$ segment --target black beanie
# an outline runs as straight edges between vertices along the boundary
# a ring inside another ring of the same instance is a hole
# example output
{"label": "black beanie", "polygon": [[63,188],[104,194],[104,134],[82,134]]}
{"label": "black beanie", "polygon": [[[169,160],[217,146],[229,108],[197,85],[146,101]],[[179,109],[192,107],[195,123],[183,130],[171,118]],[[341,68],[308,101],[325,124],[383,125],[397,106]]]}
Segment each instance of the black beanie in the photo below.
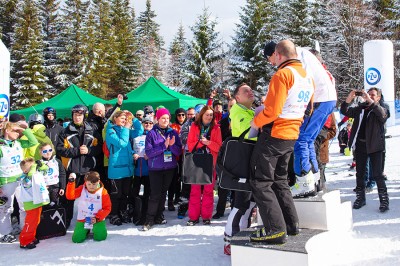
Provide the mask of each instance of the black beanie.
{"label": "black beanie", "polygon": [[274,41],[270,41],[265,44],[264,51],[264,57],[266,58],[270,56],[272,56],[272,55],[275,51],[276,43]]}
{"label": "black beanie", "polygon": [[175,111],[175,116],[176,118],[178,114],[183,113],[186,115],[186,110],[182,108],[177,108]]}

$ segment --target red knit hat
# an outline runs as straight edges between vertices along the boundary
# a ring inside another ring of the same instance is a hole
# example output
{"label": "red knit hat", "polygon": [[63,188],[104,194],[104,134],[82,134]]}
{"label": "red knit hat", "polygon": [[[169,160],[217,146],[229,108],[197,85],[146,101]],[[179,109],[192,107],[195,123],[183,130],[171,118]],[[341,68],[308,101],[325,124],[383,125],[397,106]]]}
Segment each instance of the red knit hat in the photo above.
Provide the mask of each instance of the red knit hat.
{"label": "red knit hat", "polygon": [[170,113],[168,109],[164,108],[161,108],[157,110],[156,115],[157,120],[161,118],[160,117],[166,114],[168,114],[170,117]]}

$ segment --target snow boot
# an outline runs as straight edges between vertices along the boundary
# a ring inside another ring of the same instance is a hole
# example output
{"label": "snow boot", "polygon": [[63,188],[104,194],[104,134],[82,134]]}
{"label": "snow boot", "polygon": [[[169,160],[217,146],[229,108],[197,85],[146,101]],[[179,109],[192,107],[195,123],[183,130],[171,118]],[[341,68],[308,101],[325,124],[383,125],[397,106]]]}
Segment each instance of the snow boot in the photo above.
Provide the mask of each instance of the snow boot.
{"label": "snow boot", "polygon": [[198,218],[197,220],[190,220],[187,222],[187,226],[193,226],[199,223],[199,222]]}
{"label": "snow boot", "polygon": [[176,210],[174,204],[174,202],[172,201],[168,201],[168,211],[175,211]]}
{"label": "snow boot", "polygon": [[129,210],[124,210],[126,211],[121,211],[121,222],[124,223],[131,223],[132,221],[132,220],[129,214]]}
{"label": "snow boot", "polygon": [[380,202],[380,206],[379,209],[381,213],[385,212],[389,210],[389,199],[388,195],[387,190],[386,188],[382,189],[383,188],[379,188],[378,191],[379,198]]}
{"label": "snow boot", "polygon": [[7,202],[8,201],[8,197],[2,196],[0,198],[0,206],[5,205]]}
{"label": "snow boot", "polygon": [[167,220],[165,219],[163,214],[159,214],[161,215],[157,215],[154,220],[155,225],[156,224],[160,224],[160,225],[168,223],[167,222]]}
{"label": "snow boot", "polygon": [[233,238],[225,233],[224,234],[224,253],[225,255],[229,255],[230,257],[231,253],[231,240]]}
{"label": "snow boot", "polygon": [[182,219],[184,218],[186,213],[188,209],[188,202],[183,202],[179,205],[178,210],[178,219]]}
{"label": "snow boot", "polygon": [[282,244],[286,243],[287,239],[287,235],[285,231],[279,231],[275,232],[271,231],[267,231],[264,226],[263,228],[259,229],[258,229],[250,235],[250,241],[253,242],[262,242],[268,244]]}
{"label": "snow boot", "polygon": [[110,217],[110,224],[119,226],[122,225],[121,219],[120,219],[118,215],[114,215]]}
{"label": "snow boot", "polygon": [[314,195],[315,191],[315,179],[314,175],[312,171],[310,171],[306,174],[301,176],[296,176],[296,183],[291,187],[290,188],[293,199],[294,198],[308,197],[309,196]]}
{"label": "snow boot", "polygon": [[353,204],[353,209],[359,209],[365,205],[366,205],[365,192],[365,188],[356,187],[356,199],[354,203]]}

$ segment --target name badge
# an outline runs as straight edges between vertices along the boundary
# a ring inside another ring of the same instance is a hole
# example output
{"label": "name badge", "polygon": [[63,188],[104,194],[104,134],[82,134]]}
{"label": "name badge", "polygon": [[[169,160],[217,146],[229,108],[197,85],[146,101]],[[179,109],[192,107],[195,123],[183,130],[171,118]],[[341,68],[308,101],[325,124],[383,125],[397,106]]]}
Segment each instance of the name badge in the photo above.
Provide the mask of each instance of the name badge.
{"label": "name badge", "polygon": [[170,151],[164,151],[164,162],[172,162],[172,152]]}

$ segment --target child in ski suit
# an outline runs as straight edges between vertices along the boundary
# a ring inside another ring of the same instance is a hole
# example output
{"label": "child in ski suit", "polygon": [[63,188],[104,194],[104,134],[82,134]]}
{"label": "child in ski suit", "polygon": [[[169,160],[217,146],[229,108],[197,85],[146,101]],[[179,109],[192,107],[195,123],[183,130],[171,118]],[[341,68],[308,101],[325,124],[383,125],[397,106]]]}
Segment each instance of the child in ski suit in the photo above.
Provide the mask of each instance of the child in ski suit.
{"label": "child in ski suit", "polygon": [[[42,210],[42,206],[49,204],[49,200],[39,203],[36,204],[32,201],[34,200],[32,183],[32,179],[34,175],[41,175],[41,178],[43,178],[43,171],[47,171],[48,167],[44,165],[37,165],[33,158],[29,157],[20,162],[20,166],[24,174],[21,177],[21,190],[23,189],[25,192],[21,191],[21,200],[23,203],[26,215],[24,226],[20,234],[20,248],[27,249],[31,249],[35,248],[39,241],[36,237],[36,230],[40,221],[41,214]],[[23,198],[22,194],[26,195]],[[48,194],[48,191],[44,192]]]}
{"label": "child in ski suit", "polygon": [[76,175],[72,172],[69,177],[66,192],[66,196],[68,200],[73,200],[78,199],[78,212],[77,221],[72,238],[73,243],[81,243],[85,241],[87,234],[91,228],[93,232],[93,239],[96,241],[101,241],[107,239],[107,232],[105,219],[111,210],[111,201],[108,192],[100,181],[100,174],[94,171],[90,171],[85,175],[84,180],[85,183],[77,188],[75,188],[75,181]]}
{"label": "child in ski suit", "polygon": [[49,192],[50,200],[50,206],[56,205],[59,201],[59,197],[64,195],[65,191],[66,181],[66,176],[65,169],[62,164],[60,160],[53,156],[55,150],[52,144],[41,143],[38,148],[41,158],[42,164],[47,165],[49,169],[44,177],[45,179],[46,185]]}

